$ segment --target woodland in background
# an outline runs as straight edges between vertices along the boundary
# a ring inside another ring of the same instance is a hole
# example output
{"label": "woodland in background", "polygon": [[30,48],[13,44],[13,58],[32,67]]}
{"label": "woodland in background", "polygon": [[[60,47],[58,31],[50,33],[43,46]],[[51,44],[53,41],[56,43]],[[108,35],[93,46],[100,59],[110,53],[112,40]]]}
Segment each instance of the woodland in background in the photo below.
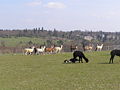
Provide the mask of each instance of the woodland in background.
{"label": "woodland in background", "polygon": [[[34,45],[38,47],[41,45],[47,45],[45,46],[50,47],[52,45],[60,46],[62,43],[64,46],[64,51],[70,51],[69,48],[72,44],[73,46],[75,45],[79,46],[79,49],[82,49],[82,44],[87,45],[92,45],[96,46],[96,44],[100,44],[104,43],[104,46],[119,45],[120,45],[120,32],[107,32],[99,31],[93,32],[92,30],[90,31],[85,30],[87,31],[77,30],[71,31],[55,30],[57,29],[51,30],[46,30],[42,27],[43,28],[26,29],[20,30],[21,29],[11,30],[6,30],[0,29],[0,38],[2,38],[4,39],[0,39],[0,52],[3,53],[9,53],[14,52],[12,53],[22,52],[22,49],[26,47],[30,47],[30,46]],[[13,45],[14,46],[9,46],[9,43],[7,46],[7,41],[4,40],[5,37],[5,39],[7,38],[9,39],[16,38],[18,42],[19,41],[18,43]],[[21,40],[18,39],[22,37],[24,37],[31,38],[28,40],[25,41],[27,42],[24,42]],[[35,40],[32,40],[32,38],[39,38]]]}

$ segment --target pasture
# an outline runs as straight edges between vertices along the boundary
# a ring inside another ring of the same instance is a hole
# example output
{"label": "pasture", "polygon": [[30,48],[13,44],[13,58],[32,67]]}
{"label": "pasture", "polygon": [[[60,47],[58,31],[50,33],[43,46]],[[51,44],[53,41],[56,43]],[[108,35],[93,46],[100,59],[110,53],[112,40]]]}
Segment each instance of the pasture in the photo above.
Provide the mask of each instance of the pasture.
{"label": "pasture", "polygon": [[0,55],[0,89],[3,90],[120,90],[120,57],[115,57],[114,62],[114,64],[109,64],[108,65],[110,56],[109,53],[111,52],[107,51],[103,51],[99,52],[85,52],[86,57],[90,60],[89,63],[85,63],[85,61],[83,61],[84,63],[67,64],[63,64],[63,62],[65,59],[69,59],[72,57],[72,53],[53,54],[49,55],[29,55],[27,56],[18,54],[16,55],[8,54],[4,55]]}
{"label": "pasture", "polygon": [[43,44],[46,40],[42,38],[36,38],[30,37],[32,38],[28,37],[18,37],[4,38],[0,37],[0,46],[3,41],[5,45],[5,46],[14,47],[19,45],[20,46],[25,46],[30,40],[32,43],[39,44]]}

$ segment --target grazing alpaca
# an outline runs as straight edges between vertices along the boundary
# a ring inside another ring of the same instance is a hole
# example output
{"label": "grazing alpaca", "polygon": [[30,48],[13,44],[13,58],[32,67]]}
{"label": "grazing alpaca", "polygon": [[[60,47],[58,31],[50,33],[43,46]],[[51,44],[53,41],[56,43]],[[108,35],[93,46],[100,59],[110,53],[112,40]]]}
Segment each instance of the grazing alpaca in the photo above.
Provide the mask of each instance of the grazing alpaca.
{"label": "grazing alpaca", "polygon": [[111,56],[109,63],[111,63],[111,60],[113,64],[114,55],[115,56],[120,56],[120,50],[114,49],[116,50],[113,50],[110,52]]}
{"label": "grazing alpaca", "polygon": [[79,58],[79,64],[81,60],[82,64],[83,63],[82,59],[83,57],[86,62],[87,64],[89,60],[87,59],[83,53],[84,52],[79,51],[75,51],[73,54],[73,58],[76,59],[78,56]]}
{"label": "grazing alpaca", "polygon": [[100,47],[97,43],[96,51],[101,51],[103,47],[103,44],[100,45]]}
{"label": "grazing alpaca", "polygon": [[76,46],[72,46],[71,44],[70,48],[71,52],[75,51],[78,47]]}
{"label": "grazing alpaca", "polygon": [[56,53],[60,53],[63,47],[63,45],[59,46],[61,47],[55,47],[54,49]]}
{"label": "grazing alpaca", "polygon": [[40,48],[37,48],[37,54],[41,54],[39,53],[43,54],[45,50],[45,46],[44,46]]}
{"label": "grazing alpaca", "polygon": [[31,54],[30,55],[35,51],[36,53],[36,50],[34,46],[31,48],[25,48],[24,51],[25,55]]}

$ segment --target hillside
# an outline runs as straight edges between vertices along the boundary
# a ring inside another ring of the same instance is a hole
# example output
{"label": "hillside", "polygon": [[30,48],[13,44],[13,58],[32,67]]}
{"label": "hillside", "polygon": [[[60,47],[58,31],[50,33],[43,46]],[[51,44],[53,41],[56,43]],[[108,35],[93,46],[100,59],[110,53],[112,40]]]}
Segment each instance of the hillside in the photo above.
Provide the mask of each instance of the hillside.
{"label": "hillside", "polygon": [[97,44],[104,44],[104,50],[110,50],[116,48],[116,47],[119,48],[120,42],[120,32],[104,32],[100,31],[96,32],[88,31],[84,31],[78,30],[70,31],[64,32],[66,31],[59,31],[55,29],[53,30],[46,30],[43,28],[34,28],[34,29],[14,30],[0,30],[0,52],[4,53],[6,52],[10,53],[11,52],[15,53],[18,52],[22,52],[21,50],[26,47],[30,47],[34,45],[34,46],[39,47],[42,45],[45,45],[47,47],[51,47],[53,45],[57,46],[64,45],[64,51],[70,51],[70,46],[76,46],[76,44],[79,48],[77,49],[81,50],[83,49],[82,45],[89,46],[93,46],[93,50],[95,50]]}
{"label": "hillside", "polygon": [[0,37],[6,38],[17,37],[15,38],[22,37],[38,38],[40,38],[48,40],[55,40],[53,39],[64,40],[62,39],[66,40],[66,39],[75,41],[81,43],[79,42],[84,42],[86,41],[88,43],[103,43],[116,44],[120,44],[120,32],[104,32],[100,31],[96,32],[90,31],[84,31],[78,30],[70,31],[64,32],[66,31],[59,31],[55,29],[53,30],[45,30],[42,26],[41,30],[40,28],[29,29],[19,30],[15,29],[17,30],[2,30],[1,28],[0,33]]}

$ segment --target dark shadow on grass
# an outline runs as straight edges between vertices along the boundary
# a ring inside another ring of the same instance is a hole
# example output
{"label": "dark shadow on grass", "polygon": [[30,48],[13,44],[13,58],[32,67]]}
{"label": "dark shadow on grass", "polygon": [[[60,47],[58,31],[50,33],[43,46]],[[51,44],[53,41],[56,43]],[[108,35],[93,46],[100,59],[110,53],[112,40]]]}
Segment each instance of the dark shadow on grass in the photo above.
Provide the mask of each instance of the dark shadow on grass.
{"label": "dark shadow on grass", "polygon": [[111,63],[107,62],[104,62],[100,63],[97,64],[109,64],[111,65],[112,64],[120,64],[118,63]]}
{"label": "dark shadow on grass", "polygon": [[64,64],[78,64],[76,63],[61,63]]}
{"label": "dark shadow on grass", "polygon": [[88,64],[86,63],[78,63],[80,62],[72,63],[64,63],[64,62],[61,64]]}
{"label": "dark shadow on grass", "polygon": [[101,63],[97,63],[100,64],[110,64],[107,62],[103,62]]}

